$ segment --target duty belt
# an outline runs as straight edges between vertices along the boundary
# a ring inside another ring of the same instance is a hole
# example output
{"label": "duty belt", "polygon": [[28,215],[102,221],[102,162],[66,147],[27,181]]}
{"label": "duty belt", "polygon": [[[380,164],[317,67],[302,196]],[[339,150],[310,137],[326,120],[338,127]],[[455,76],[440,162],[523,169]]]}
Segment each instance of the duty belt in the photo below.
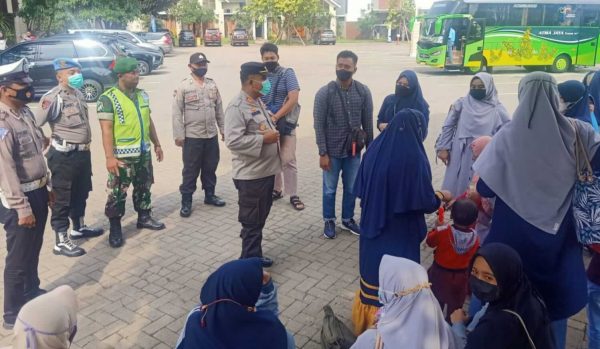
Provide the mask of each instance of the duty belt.
{"label": "duty belt", "polygon": [[45,176],[40,179],[25,183],[21,183],[20,186],[23,193],[25,193],[33,191],[43,187],[47,184],[48,180],[47,176]]}
{"label": "duty belt", "polygon": [[89,151],[90,149],[90,144],[92,143],[83,144],[79,144],[69,143],[64,140],[60,141],[56,139],[52,139],[52,145],[57,151],[61,152],[82,151]]}

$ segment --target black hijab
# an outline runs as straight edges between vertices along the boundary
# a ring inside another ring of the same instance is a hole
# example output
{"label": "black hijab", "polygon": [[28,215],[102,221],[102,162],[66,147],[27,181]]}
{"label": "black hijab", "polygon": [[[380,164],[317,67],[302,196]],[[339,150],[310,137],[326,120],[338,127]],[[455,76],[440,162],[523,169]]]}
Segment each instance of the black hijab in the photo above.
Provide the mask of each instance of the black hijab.
{"label": "black hijab", "polygon": [[[490,303],[486,312],[473,332],[470,333],[467,342],[467,348],[476,348],[480,340],[484,339],[486,343],[498,343],[515,344],[515,337],[517,338],[517,343],[525,343],[524,349],[529,348],[529,342],[518,317],[504,310],[509,310],[520,315],[537,349],[553,349],[555,346],[547,310],[543,302],[529,281],[524,271],[521,259],[517,252],[507,245],[499,243],[490,243],[483,246],[473,258],[471,267],[477,257],[482,257],[487,262],[495,276],[499,289],[499,298],[495,301]],[[513,331],[518,331],[519,336],[510,336]],[[491,346],[495,348],[502,348],[502,346]]]}

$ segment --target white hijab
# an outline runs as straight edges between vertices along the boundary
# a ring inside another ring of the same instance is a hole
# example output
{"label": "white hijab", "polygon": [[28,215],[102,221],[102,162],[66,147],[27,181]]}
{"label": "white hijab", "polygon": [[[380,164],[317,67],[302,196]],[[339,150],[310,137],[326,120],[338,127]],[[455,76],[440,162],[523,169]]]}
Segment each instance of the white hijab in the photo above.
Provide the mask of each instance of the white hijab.
{"label": "white hijab", "polygon": [[445,321],[438,302],[431,290],[426,270],[420,265],[409,259],[384,255],[379,268],[380,301],[383,305],[381,316],[377,324],[377,330],[383,342],[384,348],[394,349],[398,348],[425,349],[452,349],[456,348],[453,335],[449,326]]}

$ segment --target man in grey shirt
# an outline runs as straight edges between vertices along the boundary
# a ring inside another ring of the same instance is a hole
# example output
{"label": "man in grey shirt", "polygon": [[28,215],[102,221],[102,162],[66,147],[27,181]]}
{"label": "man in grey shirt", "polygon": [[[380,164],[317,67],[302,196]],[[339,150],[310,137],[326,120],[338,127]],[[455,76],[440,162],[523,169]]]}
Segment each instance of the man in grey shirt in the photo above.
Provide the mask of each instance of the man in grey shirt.
{"label": "man in grey shirt", "polygon": [[240,75],[243,90],[230,103],[225,112],[225,143],[232,153],[233,168],[232,170],[234,183],[238,191],[239,214],[238,219],[241,224],[242,252],[240,258],[261,257],[263,267],[270,267],[273,263],[272,259],[262,256],[262,232],[273,202],[272,194],[274,187],[275,175],[282,171],[279,149],[279,134],[267,111],[266,107],[259,97],[269,94],[270,84],[267,78],[267,71],[263,63],[249,62],[242,65]]}
{"label": "man in grey shirt", "polygon": [[342,51],[337,55],[336,72],[337,80],[329,83],[318,91],[315,97],[314,110],[314,125],[320,160],[320,166],[323,171],[323,200],[324,236],[330,240],[336,237],[335,199],[339,177],[341,172],[343,184],[342,217],[342,228],[356,235],[360,235],[360,228],[354,220],[355,198],[353,187],[361,160],[360,151],[352,135],[362,134],[366,145],[373,140],[373,105],[371,93],[368,87],[352,78],[353,74],[357,71],[357,63],[358,57],[352,51]]}

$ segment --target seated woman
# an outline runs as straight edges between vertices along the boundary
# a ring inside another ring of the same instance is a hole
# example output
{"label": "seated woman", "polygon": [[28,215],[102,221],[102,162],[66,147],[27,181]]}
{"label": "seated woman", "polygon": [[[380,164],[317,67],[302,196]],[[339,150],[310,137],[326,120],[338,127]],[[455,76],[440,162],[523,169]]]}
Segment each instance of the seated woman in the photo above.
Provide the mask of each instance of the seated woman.
{"label": "seated woman", "polygon": [[77,331],[77,318],[78,306],[77,297],[74,291],[71,287],[64,285],[57,288],[26,303],[19,312],[13,331],[12,349],[18,349],[35,348],[40,349],[68,349],[73,341]]}
{"label": "seated woman", "polygon": [[474,317],[465,328],[468,320],[465,312],[461,309],[456,310],[451,316],[453,325],[452,329],[456,336],[461,348],[471,349],[480,348],[492,349],[533,348],[554,349],[555,345],[547,310],[544,304],[532,286],[524,272],[521,260],[517,252],[507,245],[499,243],[490,243],[481,248],[473,259],[471,275],[469,280],[470,288],[477,298],[487,303]]}
{"label": "seated woman", "polygon": [[230,261],[223,265],[210,275],[202,288],[200,296],[200,305],[193,309],[188,316],[185,326],[176,345],[176,349],[237,349],[241,348],[250,349],[294,349],[295,345],[292,335],[288,333],[278,318],[277,292],[269,274],[263,271],[260,257]]}
{"label": "seated woman", "polygon": [[398,349],[402,348],[421,349],[452,349],[456,348],[454,337],[449,326],[445,321],[438,302],[432,292],[426,271],[420,264],[408,259],[386,255],[381,260],[379,272],[380,287],[379,292],[379,300],[382,305],[380,316],[375,329],[369,329],[361,335],[351,349]]}

